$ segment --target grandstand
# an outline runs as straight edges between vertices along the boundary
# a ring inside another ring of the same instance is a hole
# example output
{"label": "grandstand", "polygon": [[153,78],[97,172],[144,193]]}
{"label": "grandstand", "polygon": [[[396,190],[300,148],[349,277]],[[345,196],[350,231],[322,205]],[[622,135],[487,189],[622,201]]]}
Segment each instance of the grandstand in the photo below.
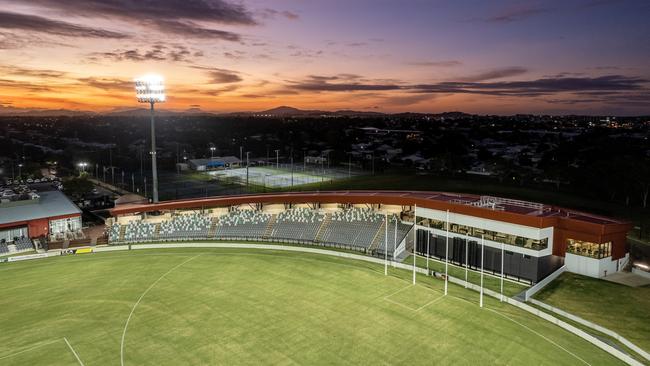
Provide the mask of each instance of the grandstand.
{"label": "grandstand", "polygon": [[[130,217],[129,221],[123,224],[117,223],[109,226],[106,233],[110,244],[176,240],[199,239],[232,239],[262,241],[290,242],[342,248],[368,253],[383,253],[385,215],[366,208],[353,207],[340,209],[330,212],[302,207],[295,207],[276,213],[267,213],[256,210],[234,208],[222,215],[195,212],[187,213],[180,212],[160,217]],[[398,221],[398,234],[395,238],[395,227],[389,225],[389,257],[395,246],[393,242],[397,239],[399,244],[413,224],[399,221],[395,215],[391,215],[392,222]]]}
{"label": "grandstand", "polygon": [[274,239],[282,239],[291,241],[306,242],[315,242],[317,234],[325,219],[326,215],[320,212],[306,208],[296,208],[284,211],[278,214],[275,224],[272,229],[270,237]]}
{"label": "grandstand", "polygon": [[[108,227],[108,243],[115,244],[177,239],[242,240],[285,242],[335,247],[380,256],[397,256],[412,251],[414,240],[417,254],[441,258],[449,255],[449,262],[474,269],[482,266],[482,247],[486,248],[484,269],[493,272],[504,270],[506,277],[535,283],[563,267],[570,271],[595,277],[600,277],[620,271],[629,261],[625,237],[631,226],[626,222],[542,204],[495,197],[439,192],[367,191],[336,191],[332,192],[302,192],[218,197],[163,202],[156,204],[133,204],[119,205],[111,210],[112,217],[108,225],[116,223],[120,227]],[[415,223],[417,233],[409,236]],[[385,226],[386,214],[390,225]],[[142,221],[137,225],[130,221]]]}
{"label": "grandstand", "polygon": [[345,210],[337,211],[332,214],[330,223],[325,227],[321,241],[336,246],[343,246],[362,251],[369,249],[375,238],[381,234],[380,230],[383,226],[384,220],[384,216],[367,209],[355,208]]}
{"label": "grandstand", "polygon": [[171,220],[165,221],[160,223],[158,238],[163,239],[172,239],[195,238],[203,238],[208,237],[208,232],[213,221],[207,216],[196,213],[190,213],[192,214],[174,216]]}

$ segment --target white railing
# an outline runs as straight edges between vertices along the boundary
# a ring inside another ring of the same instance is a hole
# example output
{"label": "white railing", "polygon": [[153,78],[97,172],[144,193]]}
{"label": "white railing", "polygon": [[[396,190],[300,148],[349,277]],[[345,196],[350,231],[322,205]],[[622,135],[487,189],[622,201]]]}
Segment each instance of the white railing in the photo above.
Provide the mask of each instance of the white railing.
{"label": "white railing", "polygon": [[547,285],[558,277],[558,276],[566,271],[566,266],[564,265],[558,269],[533,286],[526,290],[524,294],[524,300],[527,301],[535,294],[545,287]]}
{"label": "white railing", "polygon": [[406,236],[395,249],[394,251],[393,258],[396,258],[404,252],[406,247]]}

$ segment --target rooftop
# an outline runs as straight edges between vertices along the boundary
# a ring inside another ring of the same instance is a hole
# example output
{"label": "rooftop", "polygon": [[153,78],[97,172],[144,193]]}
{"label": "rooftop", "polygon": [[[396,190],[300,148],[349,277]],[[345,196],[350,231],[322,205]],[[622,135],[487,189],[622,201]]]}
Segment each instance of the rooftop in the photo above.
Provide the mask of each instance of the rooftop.
{"label": "rooftop", "polygon": [[[600,225],[607,225],[628,224],[623,221],[559,207],[532,202],[488,196],[442,192],[416,191],[322,191],[318,192],[293,192],[266,194],[225,196],[160,202],[159,204],[129,205],[121,205],[111,210],[112,215],[117,215],[138,212],[182,208],[215,206],[256,202],[338,202],[377,203],[409,205],[417,203],[418,207],[428,207],[455,211],[463,206],[472,207],[471,211],[477,213],[482,212],[486,215],[493,215],[502,217],[515,215],[522,218],[527,218],[525,222],[541,222],[546,219],[553,218],[569,219],[577,221]],[[490,214],[486,211],[496,212]]]}
{"label": "rooftop", "polygon": [[26,204],[4,207],[0,207],[0,225],[4,225],[19,222],[65,215],[80,214],[81,210],[61,192],[56,190],[54,191],[39,192],[39,199],[30,201],[30,203]]}

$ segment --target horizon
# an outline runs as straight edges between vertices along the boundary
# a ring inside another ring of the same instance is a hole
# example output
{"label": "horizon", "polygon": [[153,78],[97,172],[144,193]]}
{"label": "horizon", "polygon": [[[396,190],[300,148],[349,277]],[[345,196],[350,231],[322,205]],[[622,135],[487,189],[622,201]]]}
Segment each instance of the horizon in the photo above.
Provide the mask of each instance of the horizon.
{"label": "horizon", "polygon": [[106,114],[118,109],[137,109],[133,79],[150,71],[164,75],[169,99],[160,109],[174,111],[197,109],[207,113],[259,112],[285,105],[304,110],[437,114],[452,111],[481,115],[537,115],[650,116],[650,47],[647,42],[650,27],[644,17],[650,9],[648,1],[622,1],[574,0],[562,3],[501,1],[486,3],[472,0],[459,4],[414,2],[407,7],[388,2],[360,1],[352,3],[325,2],[197,0],[192,2],[161,1],[154,10],[136,1],[124,0],[109,5],[97,0],[78,2],[36,0],[27,5],[17,0],[3,0],[4,7],[0,14],[0,71],[0,115],[24,114],[30,110],[69,110]]}

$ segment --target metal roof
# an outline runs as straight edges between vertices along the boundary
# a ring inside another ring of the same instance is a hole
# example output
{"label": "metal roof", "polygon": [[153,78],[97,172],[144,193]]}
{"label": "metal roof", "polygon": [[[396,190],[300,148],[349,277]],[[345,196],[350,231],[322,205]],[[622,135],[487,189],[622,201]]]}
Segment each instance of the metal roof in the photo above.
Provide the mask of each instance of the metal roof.
{"label": "metal roof", "polygon": [[81,210],[60,191],[47,191],[38,193],[39,199],[24,204],[6,207],[0,207],[0,225],[4,225],[14,223],[65,215],[80,214]]}

